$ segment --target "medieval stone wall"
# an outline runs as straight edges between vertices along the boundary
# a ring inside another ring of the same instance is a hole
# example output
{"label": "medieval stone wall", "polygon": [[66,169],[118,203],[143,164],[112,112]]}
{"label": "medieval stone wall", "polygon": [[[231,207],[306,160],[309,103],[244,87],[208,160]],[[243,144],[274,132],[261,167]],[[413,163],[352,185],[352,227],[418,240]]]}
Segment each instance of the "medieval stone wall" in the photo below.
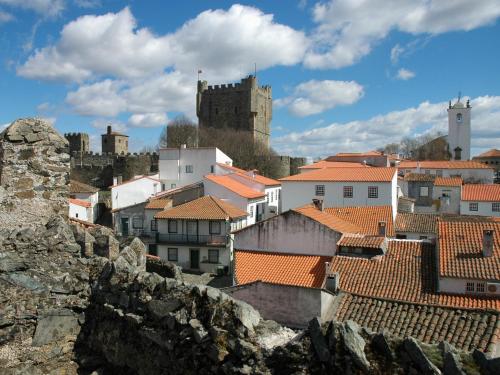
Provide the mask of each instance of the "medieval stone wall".
{"label": "medieval stone wall", "polygon": [[49,123],[40,119],[28,118],[16,120],[0,134],[0,203],[2,207],[0,214],[0,226],[4,228],[14,228],[20,225],[43,224],[54,214],[68,215],[68,204],[67,200],[69,196],[68,179],[70,166],[69,165],[68,143],[66,139],[57,133]]}
{"label": "medieval stone wall", "polygon": [[69,153],[78,152],[88,153],[90,149],[90,145],[89,136],[87,133],[65,133],[64,136],[69,142]]}

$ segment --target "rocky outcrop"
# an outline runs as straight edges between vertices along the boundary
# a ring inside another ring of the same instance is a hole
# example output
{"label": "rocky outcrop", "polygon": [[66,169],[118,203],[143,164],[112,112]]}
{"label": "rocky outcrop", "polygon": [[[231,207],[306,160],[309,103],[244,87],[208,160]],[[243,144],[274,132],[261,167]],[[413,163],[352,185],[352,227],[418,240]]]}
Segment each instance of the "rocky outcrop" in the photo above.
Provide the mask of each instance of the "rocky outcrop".
{"label": "rocky outcrop", "polygon": [[0,228],[13,228],[31,225],[43,224],[54,214],[68,215],[68,206],[67,199],[69,195],[68,184],[70,156],[67,152],[67,141],[55,131],[49,123],[43,120],[30,118],[16,120],[0,134]]}

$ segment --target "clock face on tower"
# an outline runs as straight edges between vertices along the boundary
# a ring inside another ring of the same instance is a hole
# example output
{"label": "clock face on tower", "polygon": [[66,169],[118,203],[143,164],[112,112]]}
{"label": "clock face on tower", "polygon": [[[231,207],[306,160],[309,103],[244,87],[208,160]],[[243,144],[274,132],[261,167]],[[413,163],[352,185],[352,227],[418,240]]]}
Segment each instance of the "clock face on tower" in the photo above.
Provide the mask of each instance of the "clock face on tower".
{"label": "clock face on tower", "polygon": [[457,123],[462,123],[463,119],[463,117],[461,113],[459,113],[456,115]]}

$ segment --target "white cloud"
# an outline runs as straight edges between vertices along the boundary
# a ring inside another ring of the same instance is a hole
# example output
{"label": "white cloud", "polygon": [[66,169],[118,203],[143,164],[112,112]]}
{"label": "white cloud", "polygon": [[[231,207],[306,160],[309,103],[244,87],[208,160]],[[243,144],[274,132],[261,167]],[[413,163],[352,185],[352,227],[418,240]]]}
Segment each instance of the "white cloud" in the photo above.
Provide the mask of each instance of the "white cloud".
{"label": "white cloud", "polygon": [[16,7],[28,10],[32,10],[41,15],[50,17],[59,15],[63,11],[65,7],[65,0],[0,0],[0,4],[12,7]]}
{"label": "white cloud", "polygon": [[[340,68],[354,64],[371,51],[374,45],[384,38],[393,30],[414,34],[430,34],[434,35],[447,32],[462,30],[467,31],[475,28],[493,23],[500,15],[500,2],[496,1],[482,0],[476,1],[472,7],[469,0],[442,1],[438,0],[376,0],[368,1],[332,0],[328,2],[316,4],[313,11],[314,20],[318,25],[311,37],[314,41],[314,48],[309,51],[304,62],[307,67],[314,68]],[[395,49],[394,54],[394,60],[402,52]]]}
{"label": "white cloud", "polygon": [[[273,145],[281,154],[289,154],[311,156],[325,156],[344,151],[365,151],[375,149],[389,143],[398,142],[405,136],[411,136],[431,131],[441,131],[446,133],[448,124],[447,115],[448,102],[432,103],[424,102],[416,107],[391,112],[375,116],[367,120],[352,121],[345,123],[336,123],[302,132],[294,132],[284,136],[273,139]],[[472,110],[472,141],[473,155],[490,148],[498,147],[500,143],[500,129],[497,125],[500,121],[500,96],[482,96],[471,100]]]}
{"label": "white cloud", "polygon": [[139,114],[134,114],[129,118],[128,122],[131,126],[140,127],[156,127],[166,125],[168,120],[166,113],[137,113]]}
{"label": "white cloud", "polygon": [[0,10],[0,24],[8,22],[12,20],[13,20],[14,17],[9,13]]}
{"label": "white cloud", "polygon": [[408,80],[414,78],[416,74],[412,71],[407,69],[402,68],[400,69],[399,69],[397,73],[396,78],[400,80]]}
{"label": "white cloud", "polygon": [[87,9],[90,8],[96,8],[101,6],[101,1],[99,0],[74,0],[74,2],[78,7]]}
{"label": "white cloud", "polygon": [[393,64],[397,64],[399,60],[400,56],[404,51],[405,49],[398,44],[397,44],[391,49],[390,56],[391,61]]}
{"label": "white cloud", "polygon": [[320,113],[340,105],[348,105],[357,102],[364,94],[363,86],[354,81],[343,81],[325,80],[321,81],[311,80],[300,84],[294,89],[293,95],[285,98],[275,100],[276,106],[287,106],[290,113],[295,116],[302,117]]}

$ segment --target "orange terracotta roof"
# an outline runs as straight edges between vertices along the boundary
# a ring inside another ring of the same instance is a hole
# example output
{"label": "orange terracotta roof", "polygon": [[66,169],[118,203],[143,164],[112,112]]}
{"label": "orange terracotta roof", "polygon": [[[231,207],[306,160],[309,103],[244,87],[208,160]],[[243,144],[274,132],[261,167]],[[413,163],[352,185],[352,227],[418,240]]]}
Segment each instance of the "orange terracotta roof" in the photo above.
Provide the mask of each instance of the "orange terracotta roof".
{"label": "orange terracotta roof", "polygon": [[[439,248],[439,270],[440,276],[445,277],[463,278],[500,281],[500,222],[493,219],[480,221],[467,221],[463,219],[457,220],[444,218],[438,220]],[[484,257],[482,253],[482,248],[483,230],[490,229],[494,230],[494,235],[493,256],[489,257]]]}
{"label": "orange terracotta roof", "polygon": [[379,236],[359,236],[343,235],[337,243],[338,246],[354,247],[371,248],[377,248],[377,249],[381,248],[386,238]]}
{"label": "orange terracotta roof", "polygon": [[317,162],[307,165],[305,165],[298,168],[302,170],[307,169],[331,168],[371,168],[371,166],[366,165],[362,163],[352,162],[350,162],[332,161],[321,160]]}
{"label": "orange terracotta roof", "polygon": [[462,186],[462,192],[461,199],[464,201],[473,201],[496,202],[500,202],[500,184],[466,184]]}
{"label": "orange terracotta roof", "polygon": [[325,262],[331,261],[332,257],[320,256],[301,255],[281,253],[240,250],[235,250],[235,277],[237,284],[244,284],[259,280],[266,282],[278,284],[318,288],[322,287],[325,276]]}
{"label": "orange terracotta roof", "polygon": [[204,220],[225,220],[246,217],[248,213],[240,209],[225,201],[213,196],[205,196],[172,208],[167,209],[156,214],[155,219],[181,219]]}
{"label": "orange terracotta roof", "polygon": [[396,169],[383,167],[377,168],[361,168],[324,168],[283,178],[279,181],[307,181],[346,182],[391,182],[396,173]]}
{"label": "orange terracotta roof", "polygon": [[475,161],[412,161],[406,160],[401,162],[397,168],[404,169],[410,169],[417,168],[417,162],[421,169],[486,169],[491,168],[486,165]]}
{"label": "orange terracotta roof", "polygon": [[333,156],[383,156],[384,154],[380,152],[376,151],[367,151],[369,152],[353,153],[338,153]]}
{"label": "orange terracotta roof", "polygon": [[149,209],[156,210],[160,209],[161,210],[165,209],[170,203],[171,206],[172,200],[170,199],[153,199],[149,201],[145,207],[145,209]]}
{"label": "orange terracotta roof", "polygon": [[87,201],[78,199],[69,198],[69,202],[72,204],[78,205],[79,206],[88,208],[91,207],[91,203]]}
{"label": "orange terracotta roof", "polygon": [[393,238],[395,235],[393,221],[392,210],[392,206],[367,206],[365,207],[337,207],[325,208],[324,211],[338,219],[341,219],[354,225],[360,229],[360,233],[367,235],[378,235],[378,223],[382,221],[386,223],[386,235]]}
{"label": "orange terracotta roof", "polygon": [[464,183],[461,177],[439,177],[439,176],[435,178],[434,182],[434,186],[460,186]]}
{"label": "orange terracotta roof", "polygon": [[226,188],[231,191],[245,198],[250,199],[262,198],[266,196],[264,193],[257,190],[253,189],[229,176],[230,175],[216,175],[210,174],[205,176],[206,179]]}
{"label": "orange terracotta roof", "polygon": [[74,180],[70,180],[70,193],[91,193],[91,194],[95,193],[99,191],[99,189],[90,185]]}
{"label": "orange terracotta roof", "polygon": [[298,213],[299,213],[316,221],[326,226],[327,227],[340,233],[362,233],[363,231],[361,228],[347,221],[332,215],[324,211],[319,210],[313,205],[307,205],[291,210]]}
{"label": "orange terracotta roof", "polygon": [[436,223],[438,216],[437,214],[404,213],[398,211],[396,218],[395,224],[395,228],[396,232],[423,233],[430,233],[437,234]]}
{"label": "orange terracotta roof", "polygon": [[377,256],[370,259],[346,256],[334,256],[331,265],[331,271],[339,273],[340,279],[340,290],[364,296],[432,305],[447,306],[458,308],[487,308],[500,310],[500,299],[461,295],[448,295],[436,293],[437,277],[433,245],[418,241],[396,240],[389,240],[386,255]]}
{"label": "orange terracotta roof", "polygon": [[242,177],[250,181],[254,181],[261,184],[265,186],[274,186],[281,185],[280,181],[263,176],[256,173],[253,175],[237,173],[237,175]]}
{"label": "orange terracotta roof", "polygon": [[491,149],[479,155],[474,157],[475,158],[485,158],[496,157],[500,157],[500,150],[496,149]]}

